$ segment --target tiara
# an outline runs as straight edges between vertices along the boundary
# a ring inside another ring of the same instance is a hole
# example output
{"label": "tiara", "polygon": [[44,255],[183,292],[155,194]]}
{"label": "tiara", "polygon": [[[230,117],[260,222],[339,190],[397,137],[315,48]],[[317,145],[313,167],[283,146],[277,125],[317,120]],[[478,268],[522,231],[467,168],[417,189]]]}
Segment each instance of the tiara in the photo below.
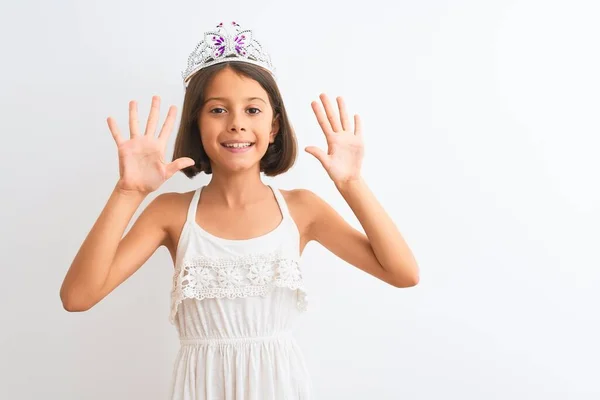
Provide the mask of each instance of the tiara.
{"label": "tiara", "polygon": [[203,40],[199,42],[189,56],[186,70],[182,72],[184,84],[184,88],[187,88],[189,82],[194,74],[202,69],[222,62],[237,61],[245,62],[260,66],[266,69],[274,76],[275,70],[271,62],[270,56],[254,38],[251,30],[241,30],[240,26],[237,22],[232,22],[228,30],[221,21],[217,26],[215,30],[205,32]]}

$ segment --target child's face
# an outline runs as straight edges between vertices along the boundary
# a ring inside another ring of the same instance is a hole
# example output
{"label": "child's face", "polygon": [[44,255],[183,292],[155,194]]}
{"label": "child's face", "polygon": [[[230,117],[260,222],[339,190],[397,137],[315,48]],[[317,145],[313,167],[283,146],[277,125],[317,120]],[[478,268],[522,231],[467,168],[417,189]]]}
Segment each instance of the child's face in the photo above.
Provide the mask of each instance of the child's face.
{"label": "child's face", "polygon": [[[205,103],[200,111],[199,122],[202,143],[207,154],[210,159],[213,172],[220,170],[232,172],[255,168],[260,169],[259,162],[267,150],[269,143],[273,142],[279,129],[278,119],[273,122],[273,112],[267,93],[258,82],[250,78],[239,75],[229,68],[225,68],[215,75],[212,81],[205,89]],[[250,147],[239,147],[235,148],[227,147],[226,143],[239,142],[238,146],[245,146],[250,142]]]}

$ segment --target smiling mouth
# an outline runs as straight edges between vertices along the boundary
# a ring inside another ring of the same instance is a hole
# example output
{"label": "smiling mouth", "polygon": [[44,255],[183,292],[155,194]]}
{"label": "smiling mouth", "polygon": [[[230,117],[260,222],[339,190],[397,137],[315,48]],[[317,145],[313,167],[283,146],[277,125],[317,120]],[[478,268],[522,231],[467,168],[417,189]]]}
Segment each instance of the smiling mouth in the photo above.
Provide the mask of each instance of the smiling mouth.
{"label": "smiling mouth", "polygon": [[222,146],[226,148],[246,148],[250,147],[254,145],[254,142],[241,142],[239,143],[221,143],[221,147]]}

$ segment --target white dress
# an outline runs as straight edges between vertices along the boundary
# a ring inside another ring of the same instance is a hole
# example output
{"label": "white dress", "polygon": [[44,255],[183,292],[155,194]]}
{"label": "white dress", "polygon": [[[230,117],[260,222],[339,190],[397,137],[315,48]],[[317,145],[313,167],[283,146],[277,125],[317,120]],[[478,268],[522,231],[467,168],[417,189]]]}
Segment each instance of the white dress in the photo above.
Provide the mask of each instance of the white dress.
{"label": "white dress", "polygon": [[197,189],[192,198],[177,250],[172,292],[170,321],[176,326],[179,335],[181,346],[176,358],[172,377],[171,400],[263,400],[310,399],[311,382],[303,356],[291,333],[298,318],[306,308],[306,296],[299,264],[299,232],[280,191],[270,185],[282,214],[281,223],[272,231],[259,237],[243,240],[233,240],[215,237],[196,224],[196,212],[202,188]]}

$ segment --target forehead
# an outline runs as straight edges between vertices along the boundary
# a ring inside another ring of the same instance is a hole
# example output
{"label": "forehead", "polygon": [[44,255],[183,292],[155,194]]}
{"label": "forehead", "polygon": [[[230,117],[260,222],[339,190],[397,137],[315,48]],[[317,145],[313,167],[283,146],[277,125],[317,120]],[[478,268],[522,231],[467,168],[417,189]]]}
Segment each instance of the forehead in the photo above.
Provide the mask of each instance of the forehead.
{"label": "forehead", "polygon": [[234,99],[238,98],[257,97],[267,99],[267,93],[258,82],[251,78],[237,73],[229,68],[225,68],[214,75],[210,82],[208,84],[205,89],[205,98],[216,97],[224,97]]}

